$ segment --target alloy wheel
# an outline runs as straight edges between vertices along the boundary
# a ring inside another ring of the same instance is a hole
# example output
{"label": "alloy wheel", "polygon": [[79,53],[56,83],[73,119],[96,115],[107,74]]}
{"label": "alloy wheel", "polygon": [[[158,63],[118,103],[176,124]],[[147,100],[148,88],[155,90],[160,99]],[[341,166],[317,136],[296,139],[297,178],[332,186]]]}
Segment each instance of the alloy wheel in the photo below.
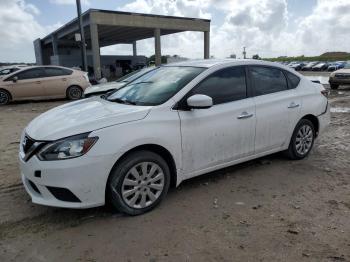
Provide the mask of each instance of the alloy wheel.
{"label": "alloy wheel", "polygon": [[72,100],[76,100],[81,98],[82,93],[80,89],[81,88],[75,87],[71,87],[69,90],[69,96]]}
{"label": "alloy wheel", "polygon": [[299,130],[296,137],[295,142],[295,147],[298,154],[303,155],[307,154],[310,150],[312,146],[314,136],[312,128],[308,125],[302,125]]}
{"label": "alloy wheel", "polygon": [[122,197],[125,202],[129,207],[137,209],[141,209],[149,206],[153,204],[161,195],[163,191],[165,183],[164,173],[161,167],[157,164],[153,162],[142,162],[135,165],[129,170],[124,178],[122,185],[121,191]]}

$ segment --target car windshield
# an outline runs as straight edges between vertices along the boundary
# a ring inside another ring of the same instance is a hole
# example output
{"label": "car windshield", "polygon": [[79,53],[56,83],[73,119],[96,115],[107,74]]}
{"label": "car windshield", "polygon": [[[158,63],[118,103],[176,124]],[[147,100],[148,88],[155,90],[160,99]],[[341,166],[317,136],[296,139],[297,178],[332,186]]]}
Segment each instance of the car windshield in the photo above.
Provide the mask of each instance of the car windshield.
{"label": "car windshield", "polygon": [[346,63],[344,67],[346,69],[350,69],[350,63]]}
{"label": "car windshield", "polygon": [[147,73],[110,95],[107,100],[121,103],[139,105],[158,105],[165,102],[180,90],[188,83],[205,70],[205,68],[195,67],[189,67],[168,66],[157,68]]}
{"label": "car windshield", "polygon": [[126,75],[122,77],[115,81],[118,82],[130,82],[136,79],[144,74],[149,71],[153,70],[154,68],[155,67],[150,67],[152,68],[149,68],[137,70]]}

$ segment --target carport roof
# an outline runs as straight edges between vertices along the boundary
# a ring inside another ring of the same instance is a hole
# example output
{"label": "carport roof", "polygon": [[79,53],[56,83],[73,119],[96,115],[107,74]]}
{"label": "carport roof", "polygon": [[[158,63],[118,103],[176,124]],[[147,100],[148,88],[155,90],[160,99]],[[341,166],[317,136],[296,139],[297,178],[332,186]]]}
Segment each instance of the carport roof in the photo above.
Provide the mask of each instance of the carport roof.
{"label": "carport roof", "polygon": [[[90,9],[82,14],[86,41],[89,42],[91,39],[90,28],[90,24],[98,24],[98,29],[99,41],[100,47],[117,44],[126,43],[131,43],[135,41],[154,37],[154,28],[161,28],[161,35],[165,35],[170,34],[187,31],[210,31],[210,20],[205,19],[170,16],[125,12],[94,9]],[[75,33],[79,33],[78,20],[79,19],[75,18],[42,39],[44,45],[52,42],[55,36],[60,44],[65,44],[67,45],[74,44]]]}

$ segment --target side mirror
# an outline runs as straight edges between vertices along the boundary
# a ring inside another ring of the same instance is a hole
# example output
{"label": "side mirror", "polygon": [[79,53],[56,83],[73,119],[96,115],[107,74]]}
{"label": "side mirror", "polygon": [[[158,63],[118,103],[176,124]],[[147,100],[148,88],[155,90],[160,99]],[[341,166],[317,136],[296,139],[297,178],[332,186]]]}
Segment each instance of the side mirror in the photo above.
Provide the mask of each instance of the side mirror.
{"label": "side mirror", "polygon": [[187,105],[192,109],[205,109],[209,108],[213,106],[213,102],[212,98],[206,95],[197,94],[192,96],[187,99]]}
{"label": "side mirror", "polygon": [[18,81],[18,77],[16,76],[15,75],[12,79],[13,82],[17,82]]}

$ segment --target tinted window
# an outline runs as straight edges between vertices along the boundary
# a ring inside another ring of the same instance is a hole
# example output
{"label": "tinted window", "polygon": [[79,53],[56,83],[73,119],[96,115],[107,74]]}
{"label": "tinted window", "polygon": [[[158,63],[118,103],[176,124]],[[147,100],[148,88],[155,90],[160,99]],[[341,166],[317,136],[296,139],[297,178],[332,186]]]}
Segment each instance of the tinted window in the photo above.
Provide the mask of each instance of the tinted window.
{"label": "tinted window", "polygon": [[252,66],[250,69],[251,76],[254,89],[255,96],[263,95],[281,91],[287,90],[287,82],[285,77],[282,71],[278,69],[274,68],[267,67],[263,67]]}
{"label": "tinted window", "polygon": [[213,99],[213,104],[219,104],[233,101],[246,98],[246,90],[245,67],[232,67],[230,68],[226,68],[218,71],[209,76],[196,87],[194,89],[190,94],[201,94],[209,96]]}
{"label": "tinted window", "polygon": [[64,69],[51,67],[47,67],[46,69],[45,67],[46,76],[49,77],[58,76],[67,75],[71,74],[72,71]]}
{"label": "tinted window", "polygon": [[288,85],[289,89],[292,89],[297,87],[300,81],[300,78],[295,75],[291,73],[286,71],[285,73],[286,73],[288,80]]}
{"label": "tinted window", "polygon": [[[15,75],[16,76],[18,77],[18,80],[23,80],[27,79],[40,78],[45,76],[43,69],[39,68],[33,68],[35,69],[31,69],[23,71]],[[12,79],[14,77],[13,75]]]}
{"label": "tinted window", "polygon": [[0,75],[5,75],[11,73],[11,70],[9,69],[5,69],[0,71]]}

